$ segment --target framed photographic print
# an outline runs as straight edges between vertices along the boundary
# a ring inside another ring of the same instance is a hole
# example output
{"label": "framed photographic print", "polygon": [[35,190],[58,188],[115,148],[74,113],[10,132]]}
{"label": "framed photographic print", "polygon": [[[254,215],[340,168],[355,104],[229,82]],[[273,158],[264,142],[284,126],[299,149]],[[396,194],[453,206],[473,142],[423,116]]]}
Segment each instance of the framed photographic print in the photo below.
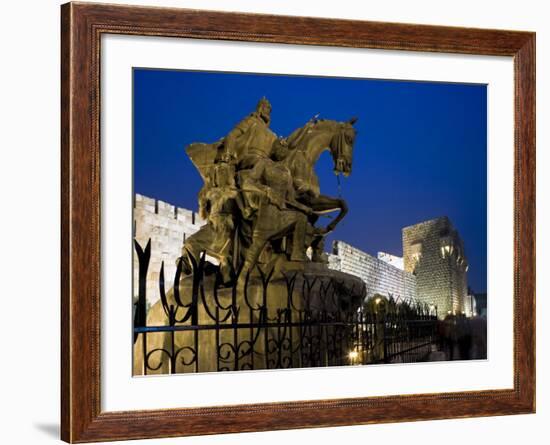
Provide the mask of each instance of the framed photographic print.
{"label": "framed photographic print", "polygon": [[535,411],[535,38],[534,33],[110,5],[67,3],[62,8],[62,439],[68,443],[527,413]]}

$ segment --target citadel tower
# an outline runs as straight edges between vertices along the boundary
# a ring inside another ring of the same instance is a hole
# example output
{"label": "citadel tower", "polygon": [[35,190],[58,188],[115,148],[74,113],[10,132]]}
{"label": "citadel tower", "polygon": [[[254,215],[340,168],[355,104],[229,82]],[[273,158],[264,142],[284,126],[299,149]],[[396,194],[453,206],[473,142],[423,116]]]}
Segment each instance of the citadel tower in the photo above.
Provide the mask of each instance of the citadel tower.
{"label": "citadel tower", "polygon": [[434,219],[402,228],[404,267],[405,271],[416,274],[417,294],[417,300],[438,306],[438,316],[442,318],[449,314],[459,314],[465,311],[465,300],[467,296],[467,275],[468,265],[462,240],[447,216]]}

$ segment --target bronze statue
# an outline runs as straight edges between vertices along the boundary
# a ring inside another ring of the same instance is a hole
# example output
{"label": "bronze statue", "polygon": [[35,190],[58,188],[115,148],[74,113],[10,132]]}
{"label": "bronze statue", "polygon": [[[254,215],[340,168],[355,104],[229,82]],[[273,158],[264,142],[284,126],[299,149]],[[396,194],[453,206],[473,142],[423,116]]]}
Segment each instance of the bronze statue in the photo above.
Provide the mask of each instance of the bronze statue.
{"label": "bronze statue", "polygon": [[[365,297],[365,286],[360,278],[328,268],[323,259],[323,240],[345,215],[348,207],[343,199],[322,195],[314,166],[323,152],[329,150],[332,156],[335,174],[351,174],[353,146],[355,139],[354,120],[339,122],[314,118],[286,138],[279,137],[269,128],[271,105],[264,97],[259,102],[255,111],[245,118],[224,138],[211,144],[195,143],[186,147],[186,151],[205,183],[198,196],[200,214],[207,222],[198,232],[187,238],[182,248],[181,271],[186,274],[181,280],[178,271],[174,279],[175,285],[152,306],[147,315],[147,326],[165,326],[167,315],[172,325],[220,323],[264,323],[268,320],[280,320],[283,315],[297,321],[307,309],[337,311],[345,307],[353,307]],[[249,360],[249,365],[260,370],[268,366],[272,345],[258,341],[261,329],[256,329],[249,339],[235,338],[230,330],[206,330],[197,335],[193,329],[175,333],[159,332],[138,338],[134,345],[134,374],[175,372],[192,364],[202,371],[220,370],[220,362],[231,356]],[[286,344],[293,355],[301,347],[299,327],[292,327]],[[321,214],[339,212],[327,227],[316,226]],[[269,329],[262,334],[273,339],[273,333]]]}
{"label": "bronze statue", "polygon": [[[196,233],[187,239],[183,247],[184,272],[191,273],[190,255],[196,258],[203,252],[218,262],[223,281],[229,284],[238,270],[251,271],[258,261],[267,262],[277,259],[281,262],[302,263],[309,261],[306,252],[310,249],[312,262],[323,262],[323,242],[326,235],[335,228],[348,211],[344,199],[321,195],[319,181],[313,167],[324,150],[329,150],[333,158],[335,174],[351,174],[353,146],[355,138],[354,119],[346,123],[314,118],[303,127],[296,130],[287,138],[280,138],[269,128],[271,107],[267,98],[261,98],[255,111],[245,118],[223,139],[213,144],[194,143],[187,147],[186,151],[201,174],[205,184],[199,195],[200,214],[208,223]],[[315,227],[320,215],[336,211],[340,212],[327,227]]]}

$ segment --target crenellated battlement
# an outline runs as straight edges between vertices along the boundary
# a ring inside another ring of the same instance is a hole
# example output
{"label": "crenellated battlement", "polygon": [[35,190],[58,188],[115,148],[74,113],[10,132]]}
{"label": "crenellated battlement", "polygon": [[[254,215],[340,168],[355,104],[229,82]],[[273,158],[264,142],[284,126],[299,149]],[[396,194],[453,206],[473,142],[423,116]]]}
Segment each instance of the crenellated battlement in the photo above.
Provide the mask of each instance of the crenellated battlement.
{"label": "crenellated battlement", "polygon": [[[181,256],[181,249],[186,238],[198,231],[206,223],[200,217],[197,212],[172,205],[166,202],[135,193],[133,211],[134,237],[140,244],[145,245],[148,239],[151,238],[151,258],[148,273],[148,283],[154,283],[158,281],[161,264],[164,260],[165,276],[169,280],[173,278],[175,271],[177,259]],[[151,284],[147,290],[147,300],[152,303],[160,297],[157,285]],[[134,292],[137,292],[137,274],[134,272]],[[137,259],[134,254],[134,271],[137,267]]]}

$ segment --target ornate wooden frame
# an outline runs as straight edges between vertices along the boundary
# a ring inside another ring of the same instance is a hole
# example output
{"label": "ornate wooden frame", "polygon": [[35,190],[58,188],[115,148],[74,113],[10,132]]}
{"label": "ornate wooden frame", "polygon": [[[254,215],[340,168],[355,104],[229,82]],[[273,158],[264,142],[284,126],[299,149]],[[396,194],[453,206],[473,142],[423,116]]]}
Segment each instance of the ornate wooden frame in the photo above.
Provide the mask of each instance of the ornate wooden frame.
{"label": "ornate wooden frame", "polygon": [[[61,438],[69,442],[83,442],[345,425],[433,419],[531,413],[535,412],[535,33],[524,32],[279,16],[69,2],[61,7],[61,82],[62,212],[61,275]],[[513,56],[515,71],[515,171],[514,300],[514,389],[498,390],[256,404],[219,407],[119,412],[102,412],[100,406],[100,124],[100,37],[105,33],[264,42],[490,55]]]}

